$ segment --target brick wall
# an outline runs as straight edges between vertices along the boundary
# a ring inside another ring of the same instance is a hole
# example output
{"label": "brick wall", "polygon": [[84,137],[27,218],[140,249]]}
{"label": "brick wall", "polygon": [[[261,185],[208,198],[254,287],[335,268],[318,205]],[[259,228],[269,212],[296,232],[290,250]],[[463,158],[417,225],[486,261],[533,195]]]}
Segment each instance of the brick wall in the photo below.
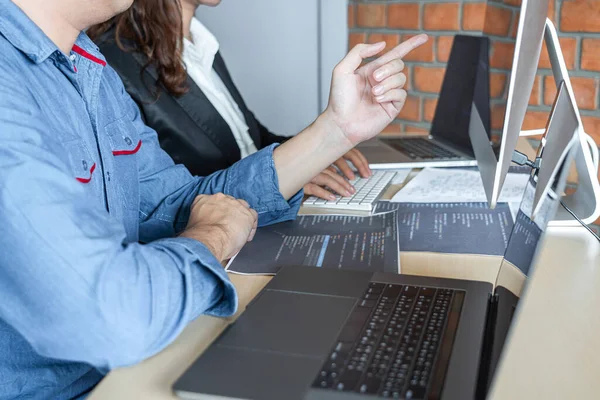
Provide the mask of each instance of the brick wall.
{"label": "brick wall", "polygon": [[[386,129],[383,133],[427,133],[434,114],[438,96],[454,33],[487,34],[491,38],[492,46],[490,58],[491,71],[492,123],[495,133],[499,133],[503,123],[504,109],[497,104],[507,95],[509,75],[513,53],[521,0],[442,0],[438,1],[394,0],[349,0],[349,9],[350,47],[359,42],[369,42],[386,41],[390,47],[417,33],[426,32],[430,35],[430,41],[405,59],[409,95],[407,102],[398,119]],[[586,130],[600,143],[600,0],[549,0],[549,15],[558,29],[562,47]],[[539,65],[540,69],[530,99],[530,107],[524,123],[524,129],[544,128],[556,89],[552,77],[547,53],[544,48]]]}
{"label": "brick wall", "polygon": [[[492,46],[490,58],[490,93],[492,97],[492,133],[499,134],[503,125],[504,111],[501,100],[507,96],[509,75],[513,54],[521,0],[349,0],[349,47],[361,42],[372,43],[385,40],[390,48],[414,34],[425,32],[430,35],[430,41],[406,58],[407,87],[409,95],[404,108],[397,119],[382,134],[400,134],[405,133],[428,134],[437,101],[454,34],[459,33],[479,35],[483,33],[490,37]],[[600,0],[549,0],[548,17],[553,20],[559,34],[561,45],[583,121],[585,129],[600,145]],[[539,63],[539,69],[530,98],[528,111],[523,129],[537,129],[545,126],[556,90],[545,45]]]}

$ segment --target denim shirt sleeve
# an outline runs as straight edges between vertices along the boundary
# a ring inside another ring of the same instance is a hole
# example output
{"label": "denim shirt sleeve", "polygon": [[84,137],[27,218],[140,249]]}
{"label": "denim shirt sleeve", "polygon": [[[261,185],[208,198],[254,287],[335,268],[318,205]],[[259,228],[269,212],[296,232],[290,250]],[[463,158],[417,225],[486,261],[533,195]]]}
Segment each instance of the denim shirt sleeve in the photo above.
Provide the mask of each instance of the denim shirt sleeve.
{"label": "denim shirt sleeve", "polygon": [[[123,222],[115,219],[103,207],[93,203],[70,172],[64,157],[66,151],[63,145],[49,129],[43,109],[38,106],[34,96],[17,83],[3,80],[0,86],[0,218],[0,317],[22,335],[39,354],[56,359],[84,362],[103,370],[136,363],[158,352],[170,343],[190,321],[203,313],[221,316],[230,315],[236,311],[237,300],[234,288],[218,261],[201,243],[187,238],[162,238],[146,244],[127,243]],[[157,161],[142,169],[144,192],[144,209],[150,215],[157,210],[184,219],[182,210],[199,191],[217,191],[236,184],[223,173],[207,179],[193,179],[179,167],[173,167],[167,157],[151,144],[145,158],[157,157]],[[266,204],[254,198],[254,206],[263,207],[263,221],[270,221],[290,215],[275,209],[287,207],[276,195],[265,190]],[[271,169],[268,150],[256,158],[257,172]],[[239,179],[246,179],[248,175],[230,172]],[[155,192],[151,188],[151,182],[162,185]],[[244,193],[233,187],[230,193]]]}
{"label": "denim shirt sleeve", "polygon": [[156,132],[144,124],[137,106],[127,93],[123,91],[130,109],[129,113],[143,143],[138,153],[140,182],[140,241],[148,242],[161,238],[171,237],[184,229],[189,218],[190,207],[195,197],[200,194],[224,193],[234,197],[246,200],[253,209],[257,211],[259,218],[259,226],[267,225],[293,219],[297,216],[303,195],[302,189],[287,202],[280,193],[278,179],[273,159],[273,151],[278,144],[271,145],[246,158],[239,161],[227,169],[219,171],[205,177],[193,177],[183,165],[175,165],[166,152],[160,148]]}

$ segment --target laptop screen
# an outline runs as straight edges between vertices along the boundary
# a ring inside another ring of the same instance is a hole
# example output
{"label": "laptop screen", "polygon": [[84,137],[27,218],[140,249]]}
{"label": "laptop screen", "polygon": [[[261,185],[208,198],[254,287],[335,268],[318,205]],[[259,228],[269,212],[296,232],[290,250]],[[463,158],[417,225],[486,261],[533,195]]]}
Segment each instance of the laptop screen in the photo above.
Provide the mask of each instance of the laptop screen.
{"label": "laptop screen", "polygon": [[[572,162],[574,150],[565,149],[568,154],[560,165],[554,167],[558,170],[548,192],[541,200],[541,205],[538,212],[533,217],[534,196],[538,180],[537,174],[531,177],[526,188],[508,241],[503,260],[499,269],[495,287],[501,286],[506,288],[519,297],[526,282],[526,278],[530,276],[535,262],[535,258],[540,248],[540,243],[549,223],[555,215],[560,203],[560,194],[564,193],[569,168],[565,167]],[[555,142],[549,142],[551,146]]]}
{"label": "laptop screen", "polygon": [[489,70],[488,65],[489,41],[488,37],[480,37],[460,35],[455,36],[437,106],[431,129],[431,135],[436,138],[451,143],[467,154],[474,156],[469,134],[469,125],[472,105],[475,100],[485,105],[482,109],[488,109],[481,117],[488,133],[490,128],[489,83]]}

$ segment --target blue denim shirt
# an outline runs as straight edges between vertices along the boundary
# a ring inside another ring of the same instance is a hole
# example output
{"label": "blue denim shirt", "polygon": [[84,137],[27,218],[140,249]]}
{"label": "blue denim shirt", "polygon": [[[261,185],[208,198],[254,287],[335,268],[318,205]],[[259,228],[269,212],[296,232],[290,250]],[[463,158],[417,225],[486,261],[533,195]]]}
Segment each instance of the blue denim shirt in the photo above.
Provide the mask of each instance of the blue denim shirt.
{"label": "blue denim shirt", "polygon": [[260,225],[295,218],[302,192],[288,202],[280,195],[272,157],[273,147],[267,148],[227,169],[205,178],[192,177],[182,165],[175,165],[159,146],[155,132],[142,123],[136,104],[130,99],[118,77],[85,34],[81,33],[71,53],[65,56],[23,12],[9,0],[0,1],[0,398],[76,398],[86,395],[111,368],[134,364],[156,353],[172,342],[186,325],[201,314],[229,316],[237,309],[236,292],[219,262],[201,242],[174,236],[186,227],[191,203],[197,194],[222,192],[248,201],[259,214]]}

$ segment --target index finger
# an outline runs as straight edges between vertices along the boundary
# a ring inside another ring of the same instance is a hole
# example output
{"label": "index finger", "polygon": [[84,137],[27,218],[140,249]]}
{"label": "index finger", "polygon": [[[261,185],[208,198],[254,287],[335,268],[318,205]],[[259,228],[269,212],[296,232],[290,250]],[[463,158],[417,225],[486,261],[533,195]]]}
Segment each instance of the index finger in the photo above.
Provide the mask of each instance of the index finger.
{"label": "index finger", "polygon": [[397,46],[380,57],[376,59],[367,65],[368,68],[378,67],[388,63],[393,60],[398,58],[402,59],[404,57],[410,52],[428,41],[428,36],[425,34],[419,34],[401,43]]}

